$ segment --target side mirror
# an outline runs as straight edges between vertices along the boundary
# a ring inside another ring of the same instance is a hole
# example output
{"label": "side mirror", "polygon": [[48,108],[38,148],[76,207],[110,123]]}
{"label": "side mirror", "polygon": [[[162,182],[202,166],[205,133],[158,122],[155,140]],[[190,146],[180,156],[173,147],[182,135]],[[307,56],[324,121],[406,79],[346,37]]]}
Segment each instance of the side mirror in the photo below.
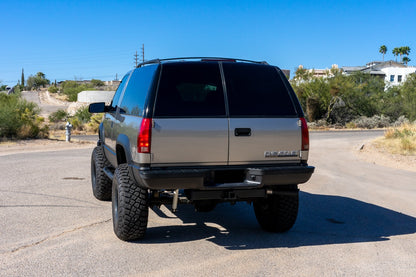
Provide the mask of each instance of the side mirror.
{"label": "side mirror", "polygon": [[108,109],[105,105],[105,103],[104,102],[101,102],[97,103],[92,103],[89,105],[89,109],[88,109],[90,113],[103,113],[107,111]]}

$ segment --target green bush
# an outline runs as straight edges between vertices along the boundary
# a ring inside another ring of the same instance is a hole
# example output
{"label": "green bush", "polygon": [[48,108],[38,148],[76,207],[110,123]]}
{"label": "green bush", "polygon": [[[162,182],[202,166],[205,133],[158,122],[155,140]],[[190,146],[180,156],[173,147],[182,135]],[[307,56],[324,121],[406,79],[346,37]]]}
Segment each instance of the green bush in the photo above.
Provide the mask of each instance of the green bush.
{"label": "green bush", "polygon": [[369,118],[365,116],[362,116],[350,122],[349,126],[353,126],[354,125],[359,128],[373,129],[374,128],[382,128],[389,127],[390,125],[390,118],[382,115],[383,116],[381,116],[376,115],[370,118]]}
{"label": "green bush", "polygon": [[[357,122],[354,122],[349,125],[357,124],[366,128],[373,126],[384,126],[386,117],[393,122],[404,116],[412,121],[416,119],[416,74],[409,75],[406,81],[399,86],[392,86],[385,90],[385,84],[382,78],[365,73],[359,72],[348,75],[341,74],[341,72],[334,70],[324,78],[320,77],[315,77],[303,68],[302,70],[296,70],[296,75],[291,82],[303,108],[308,117],[309,121],[316,121],[324,118],[329,124],[340,124],[344,125],[357,119]],[[373,118],[378,115],[381,118]]]}
{"label": "green bush", "polygon": [[92,114],[90,121],[88,123],[88,130],[93,132],[96,133],[98,132],[99,126],[102,120],[103,116],[102,114],[94,114],[93,116]]}
{"label": "green bush", "polygon": [[84,130],[89,127],[92,115],[88,110],[88,106],[86,106],[78,109],[73,116],[69,118],[69,122],[72,124],[74,129],[79,130]]}
{"label": "green bush", "polygon": [[18,138],[20,139],[44,137],[48,135],[48,130],[47,126],[43,126],[43,118],[38,116],[40,110],[36,104],[19,98],[17,95],[12,95],[0,94],[0,137],[5,138]]}
{"label": "green bush", "polygon": [[72,126],[75,130],[81,130],[79,131],[83,130],[83,125],[77,117],[74,117],[70,119],[69,120]]}
{"label": "green bush", "polygon": [[86,106],[85,107],[81,107],[81,108],[77,110],[74,116],[76,118],[80,121],[79,122],[83,124],[89,122],[91,118],[91,113],[89,113],[88,108],[90,107]]}
{"label": "green bush", "polygon": [[94,90],[94,85],[92,84],[79,84],[75,81],[66,81],[61,84],[61,93],[62,93],[67,96],[68,100],[69,101],[73,102],[77,101],[77,95],[82,91],[90,90]]}
{"label": "green bush", "polygon": [[94,87],[101,87],[105,85],[105,83],[103,81],[95,79],[92,79],[91,82]]}
{"label": "green bush", "polygon": [[60,90],[55,86],[50,86],[48,89],[49,92],[54,93],[56,93]]}
{"label": "green bush", "polygon": [[69,116],[67,112],[64,110],[61,109],[57,111],[50,114],[49,117],[49,121],[52,122],[56,123],[62,121],[64,121]]}

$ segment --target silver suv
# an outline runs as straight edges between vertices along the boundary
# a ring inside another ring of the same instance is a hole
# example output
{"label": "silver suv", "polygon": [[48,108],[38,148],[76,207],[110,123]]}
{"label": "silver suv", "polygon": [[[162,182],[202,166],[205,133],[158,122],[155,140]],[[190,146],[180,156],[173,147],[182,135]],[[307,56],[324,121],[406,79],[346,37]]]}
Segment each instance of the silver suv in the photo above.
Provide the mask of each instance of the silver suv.
{"label": "silver suv", "polygon": [[91,165],[92,188],[95,197],[100,200],[112,200],[113,227],[116,235],[123,240],[134,240],[144,237],[147,227],[149,207],[168,205],[175,212],[179,203],[193,204],[196,210],[203,212],[213,210],[218,203],[244,201],[253,204],[256,217],[262,229],[273,232],[283,232],[289,230],[295,223],[298,211],[298,184],[308,182],[315,168],[307,165],[309,146],[308,128],[299,102],[287,79],[280,69],[263,62],[217,58],[181,58],[145,62],[125,75],[109,107],[102,103],[91,104],[89,108],[91,113],[105,112],[99,131],[99,141],[92,154]]}

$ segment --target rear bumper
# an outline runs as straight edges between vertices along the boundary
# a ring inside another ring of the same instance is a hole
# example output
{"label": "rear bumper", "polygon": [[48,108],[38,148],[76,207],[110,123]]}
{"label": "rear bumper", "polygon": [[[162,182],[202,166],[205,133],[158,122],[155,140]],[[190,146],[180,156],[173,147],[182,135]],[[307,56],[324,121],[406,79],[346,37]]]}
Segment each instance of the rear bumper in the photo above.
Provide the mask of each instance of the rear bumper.
{"label": "rear bumper", "polygon": [[[210,190],[245,189],[258,188],[283,185],[295,185],[307,182],[314,171],[314,167],[306,165],[287,165],[285,166],[277,166],[234,167],[192,168],[181,168],[159,169],[143,168],[136,166],[132,166],[132,171],[137,182],[143,187],[150,189],[187,189]],[[227,174],[232,175],[236,173],[242,176],[234,180],[224,182],[215,177],[220,174],[226,176]]]}

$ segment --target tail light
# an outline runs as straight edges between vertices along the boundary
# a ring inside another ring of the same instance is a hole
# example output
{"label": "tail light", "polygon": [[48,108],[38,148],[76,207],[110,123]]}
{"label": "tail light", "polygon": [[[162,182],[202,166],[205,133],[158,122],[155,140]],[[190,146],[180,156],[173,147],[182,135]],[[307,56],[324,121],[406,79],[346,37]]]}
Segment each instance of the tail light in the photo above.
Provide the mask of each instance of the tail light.
{"label": "tail light", "polygon": [[150,153],[151,149],[151,140],[152,122],[152,118],[143,118],[141,124],[140,129],[137,140],[137,152],[140,153]]}
{"label": "tail light", "polygon": [[305,119],[306,118],[300,118],[301,124],[302,141],[302,145],[301,149],[302,151],[309,150],[309,133],[307,123]]}

